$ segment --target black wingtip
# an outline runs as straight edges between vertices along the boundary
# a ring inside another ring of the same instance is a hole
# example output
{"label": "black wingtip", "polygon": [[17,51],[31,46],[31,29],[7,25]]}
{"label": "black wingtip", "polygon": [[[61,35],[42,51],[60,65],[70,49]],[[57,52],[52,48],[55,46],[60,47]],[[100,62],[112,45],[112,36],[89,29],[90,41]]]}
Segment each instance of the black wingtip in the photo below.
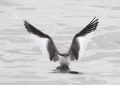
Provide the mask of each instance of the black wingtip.
{"label": "black wingtip", "polygon": [[96,19],[96,15],[88,25],[95,22],[99,22],[98,19],[97,17]]}
{"label": "black wingtip", "polygon": [[41,37],[50,38],[48,35],[39,30],[28,22],[27,20],[24,20],[24,25],[28,32],[33,34],[36,35],[37,35]]}
{"label": "black wingtip", "polygon": [[96,17],[96,16],[92,19],[94,20]]}
{"label": "black wingtip", "polygon": [[85,28],[81,31],[75,35],[75,38],[80,36],[84,36],[91,32],[96,30],[97,27],[99,22],[98,19],[97,17],[96,19],[96,15]]}
{"label": "black wingtip", "polygon": [[22,21],[24,22],[24,25],[28,32],[30,33],[32,31],[30,29],[32,28],[29,27],[30,25],[27,20]]}
{"label": "black wingtip", "polygon": [[27,20],[22,21],[24,22],[24,25],[28,25],[29,24]]}
{"label": "black wingtip", "polygon": [[96,15],[92,20],[93,21],[96,19]]}
{"label": "black wingtip", "polygon": [[24,24],[27,20],[23,20]]}
{"label": "black wingtip", "polygon": [[27,24],[28,26],[28,24],[27,20],[22,21],[24,22],[25,28]]}

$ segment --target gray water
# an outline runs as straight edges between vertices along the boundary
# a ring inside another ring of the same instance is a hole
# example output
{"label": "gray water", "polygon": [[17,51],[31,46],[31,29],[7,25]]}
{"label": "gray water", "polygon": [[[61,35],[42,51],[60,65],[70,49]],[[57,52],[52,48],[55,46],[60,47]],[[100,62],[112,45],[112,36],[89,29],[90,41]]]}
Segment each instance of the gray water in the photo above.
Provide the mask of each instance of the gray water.
{"label": "gray water", "polygon": [[[119,39],[120,33],[120,0],[0,0],[0,85],[57,85],[120,85],[120,37]],[[98,18],[100,23],[92,40],[87,47],[85,56],[78,59],[80,61],[72,62],[70,68],[77,71],[84,73],[79,75],[49,73],[58,66],[58,64],[50,62],[48,56],[43,56],[38,47],[29,36],[25,28],[24,27],[23,22],[25,19],[27,20],[36,27],[42,31],[49,34],[55,42],[59,51],[67,51],[70,45],[72,39],[74,35],[82,29],[92,20],[95,15]]]}

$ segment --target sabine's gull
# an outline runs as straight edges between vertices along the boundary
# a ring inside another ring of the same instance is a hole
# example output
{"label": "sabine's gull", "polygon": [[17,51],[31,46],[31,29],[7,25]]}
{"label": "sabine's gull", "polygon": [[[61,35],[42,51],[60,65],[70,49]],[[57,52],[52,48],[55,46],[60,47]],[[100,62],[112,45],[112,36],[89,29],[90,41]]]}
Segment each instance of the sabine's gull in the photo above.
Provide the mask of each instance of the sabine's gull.
{"label": "sabine's gull", "polygon": [[46,34],[39,30],[35,27],[25,20],[24,23],[25,27],[30,34],[30,35],[35,42],[37,43],[41,50],[43,54],[47,55],[48,56],[49,56],[50,61],[54,61],[54,62],[58,61],[60,62],[60,66],[59,66],[55,69],[60,70],[62,69],[67,70],[65,69],[69,70],[70,59],[71,61],[78,60],[78,57],[79,59],[81,52],[82,54],[82,50],[84,47],[84,45],[87,41],[86,42],[87,38],[85,37],[89,36],[89,34],[93,33],[96,29],[98,25],[99,22],[98,19],[97,20],[95,16],[94,19],[82,30],[75,35],[72,41],[72,43],[67,53],[59,53],[54,43],[54,42],[50,36]]}

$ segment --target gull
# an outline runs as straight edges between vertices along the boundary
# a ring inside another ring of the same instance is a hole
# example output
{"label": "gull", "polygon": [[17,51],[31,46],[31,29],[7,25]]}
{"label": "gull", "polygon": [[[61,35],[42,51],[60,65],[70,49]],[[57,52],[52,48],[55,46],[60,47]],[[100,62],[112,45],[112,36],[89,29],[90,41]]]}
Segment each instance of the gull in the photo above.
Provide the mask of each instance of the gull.
{"label": "gull", "polygon": [[29,33],[31,38],[37,43],[40,48],[40,49],[44,55],[49,57],[50,61],[57,62],[55,61],[59,61],[60,64],[61,65],[56,68],[58,70],[69,70],[70,61],[78,60],[79,56],[80,58],[83,51],[84,53],[84,50],[83,50],[85,47],[89,39],[88,39],[91,33],[93,33],[96,29],[98,25],[99,22],[98,19],[97,20],[95,16],[93,20],[92,18],[92,22],[91,20],[90,23],[79,32],[75,35],[73,39],[70,47],[67,53],[62,53],[58,52],[57,48],[56,47],[52,38],[47,34],[46,34],[39,30],[28,22],[28,21],[25,20],[24,23],[25,27]]}

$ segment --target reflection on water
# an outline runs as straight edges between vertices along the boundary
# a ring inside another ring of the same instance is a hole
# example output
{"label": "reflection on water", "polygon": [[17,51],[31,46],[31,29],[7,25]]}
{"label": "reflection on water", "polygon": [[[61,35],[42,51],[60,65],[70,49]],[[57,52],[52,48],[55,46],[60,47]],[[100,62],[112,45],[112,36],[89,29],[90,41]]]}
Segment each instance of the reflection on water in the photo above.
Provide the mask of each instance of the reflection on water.
{"label": "reflection on water", "polygon": [[[69,84],[76,85],[114,85],[119,85],[120,83],[119,78],[120,80],[120,48],[119,44],[120,42],[120,25],[119,27],[120,21],[120,0],[111,0],[110,4],[108,0],[91,0],[93,1],[85,0],[51,0],[49,3],[49,0],[27,0],[23,1],[11,0],[12,1],[6,0],[0,0],[0,70],[0,85],[57,85],[71,85]],[[52,69],[56,68],[58,66],[58,62],[57,64],[50,62],[48,56],[43,56],[41,52],[37,46],[37,44],[32,41],[23,25],[23,20],[27,20],[31,23],[36,27],[37,27],[46,33],[50,34],[50,35],[54,40],[57,46],[59,51],[63,52],[67,52],[72,41],[73,36],[89,23],[89,22],[94,16],[98,17],[100,22],[97,30],[95,35],[92,40],[87,47],[85,56],[81,58],[81,56],[79,61],[73,62],[70,67],[73,70],[84,73],[83,75],[60,74],[56,74],[51,73]]]}

